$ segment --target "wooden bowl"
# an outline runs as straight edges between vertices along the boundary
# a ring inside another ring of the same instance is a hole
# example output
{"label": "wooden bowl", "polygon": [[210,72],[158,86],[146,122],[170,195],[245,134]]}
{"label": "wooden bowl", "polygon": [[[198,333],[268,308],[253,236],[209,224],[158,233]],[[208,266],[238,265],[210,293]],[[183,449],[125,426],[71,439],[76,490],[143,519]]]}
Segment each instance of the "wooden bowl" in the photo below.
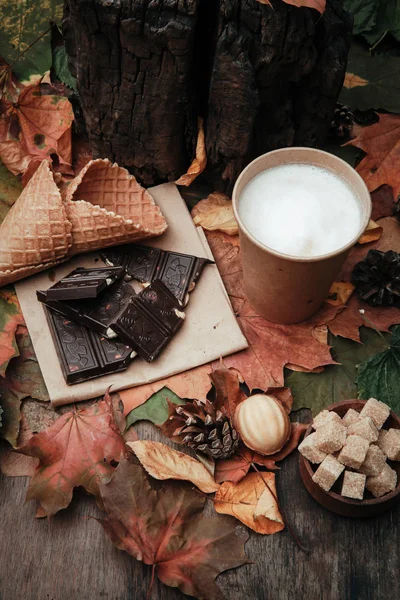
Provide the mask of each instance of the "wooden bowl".
{"label": "wooden bowl", "polygon": [[[331,511],[343,516],[360,518],[369,517],[382,513],[392,508],[400,498],[400,462],[388,461],[390,465],[397,473],[398,481],[395,490],[379,498],[375,498],[366,490],[366,497],[362,500],[355,500],[341,496],[339,492],[342,486],[343,474],[341,476],[329,492],[324,491],[319,485],[312,480],[312,476],[319,465],[314,465],[300,454],[300,473],[303,483],[310,494],[319,504]],[[350,407],[360,412],[367,401],[351,399],[343,401],[329,406],[326,410],[333,410],[342,418]],[[391,428],[400,429],[400,419],[392,410],[390,415],[384,425],[385,430]],[[305,437],[313,432],[311,424],[306,432]]]}

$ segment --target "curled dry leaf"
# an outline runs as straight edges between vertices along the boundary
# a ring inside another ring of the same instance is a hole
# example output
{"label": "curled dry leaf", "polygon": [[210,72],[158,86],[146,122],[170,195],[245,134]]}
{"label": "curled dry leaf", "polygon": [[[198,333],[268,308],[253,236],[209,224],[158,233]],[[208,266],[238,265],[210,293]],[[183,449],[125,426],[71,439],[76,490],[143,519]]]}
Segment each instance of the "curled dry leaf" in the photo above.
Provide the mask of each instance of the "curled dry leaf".
{"label": "curled dry leaf", "polygon": [[[40,459],[24,455],[10,448],[6,448],[0,454],[0,472],[7,476],[11,476],[15,477],[22,476],[27,476],[32,477],[39,462]],[[26,417],[22,414],[20,425],[20,430],[18,438],[18,445],[23,445],[32,437],[32,433],[29,427]]]}
{"label": "curled dry leaf", "polygon": [[24,325],[24,320],[17,297],[13,288],[9,287],[0,290],[0,376],[4,377],[10,360],[19,353],[15,338],[15,334],[18,326]]}
{"label": "curled dry leaf", "polygon": [[215,398],[214,405],[216,410],[220,410],[224,407],[231,422],[233,422],[236,407],[246,398],[246,394],[240,389],[240,383],[237,371],[234,369],[229,369],[222,363],[219,369],[214,370],[210,375],[210,378],[215,388],[216,397]]}
{"label": "curled dry leaf", "polygon": [[346,72],[344,80],[343,85],[346,89],[351,89],[355,87],[361,87],[365,86],[369,84],[369,81],[357,75],[350,72]]}
{"label": "curled dry leaf", "polygon": [[364,244],[373,242],[379,240],[382,234],[383,229],[380,225],[371,219],[370,219],[367,227],[364,233],[359,239],[357,243],[360,244]]}
{"label": "curled dry leaf", "polygon": [[151,488],[143,468],[122,458],[109,483],[100,485],[101,496],[107,515],[107,519],[99,521],[114,544],[145,564],[153,566],[153,572],[166,585],[179,588],[183,593],[202,599],[213,600],[220,600],[222,596],[221,588],[215,584],[215,578],[223,571],[240,566],[249,562],[244,552],[244,544],[248,536],[240,538],[236,531],[235,523],[220,517],[210,519],[203,517],[203,510],[206,498],[188,486],[175,482],[165,482],[162,489],[158,491]]}
{"label": "curled dry leaf", "polygon": [[194,207],[191,214],[195,225],[200,226],[204,229],[210,231],[218,230],[230,235],[234,235],[238,234],[238,226],[233,211],[232,202],[230,198],[222,193],[218,192],[213,192],[205,199],[198,202]]}
{"label": "curled dry leaf", "polygon": [[265,534],[272,534],[284,529],[284,522],[277,503],[276,497],[275,474],[268,472],[261,473],[251,473],[247,475],[238,483],[224,482],[216,493],[214,504],[215,510],[219,513],[232,515],[250,528],[258,533]]}
{"label": "curled dry leaf", "polygon": [[144,441],[127,442],[127,446],[135,453],[145,470],[153,477],[160,480],[173,479],[190,481],[205,493],[214,493],[219,487],[207,469],[197,460],[181,452],[177,451],[162,443],[148,440]]}
{"label": "curled dry leaf", "polygon": [[396,203],[393,194],[392,188],[388,185],[383,185],[373,192],[371,194],[372,205],[372,209],[371,218],[375,221],[384,217],[388,217],[393,216],[396,207]]}
{"label": "curled dry leaf", "polygon": [[325,304],[311,319],[302,323],[291,325],[280,325],[267,321],[258,315],[246,300],[243,288],[243,279],[238,238],[218,232],[208,232],[207,238],[211,248],[240,326],[249,344],[249,348],[225,358],[224,362],[229,367],[235,367],[251,389],[265,390],[271,387],[280,387],[284,386],[283,369],[286,364],[296,365],[310,371],[318,367],[334,363],[327,340],[327,328],[322,327],[335,316],[339,309]]}
{"label": "curled dry leaf", "polygon": [[205,136],[203,119],[199,117],[198,130],[198,136],[196,148],[196,155],[188,169],[187,173],[181,176],[175,183],[182,186],[189,186],[204,170],[206,166],[207,160],[205,144]]}
{"label": "curled dry leaf", "polygon": [[334,306],[341,306],[346,304],[350,298],[355,288],[353,284],[349,282],[334,282],[331,287],[329,291],[328,297],[326,298],[326,302]]}
{"label": "curled dry leaf", "polygon": [[118,426],[115,421],[111,397],[107,393],[104,400],[95,403],[88,408],[81,409],[66,413],[45,430],[31,437],[29,441],[17,450],[23,454],[38,458],[39,464],[29,486],[27,493],[27,500],[37,499],[41,502],[41,516],[51,516],[70,504],[74,488],[80,486],[90,493],[98,496],[98,488],[100,481],[109,480],[113,471],[110,461],[118,461],[125,450],[125,445]]}
{"label": "curled dry leaf", "polygon": [[232,457],[228,459],[218,461],[216,465],[215,480],[219,483],[226,481],[237,482],[241,480],[248,472],[252,463],[265,467],[270,470],[275,470],[280,468],[275,464],[281,461],[292,453],[297,447],[301,439],[309,424],[295,423],[291,423],[291,433],[288,441],[284,447],[274,455],[264,456],[247,448],[244,444],[241,444],[237,453]]}

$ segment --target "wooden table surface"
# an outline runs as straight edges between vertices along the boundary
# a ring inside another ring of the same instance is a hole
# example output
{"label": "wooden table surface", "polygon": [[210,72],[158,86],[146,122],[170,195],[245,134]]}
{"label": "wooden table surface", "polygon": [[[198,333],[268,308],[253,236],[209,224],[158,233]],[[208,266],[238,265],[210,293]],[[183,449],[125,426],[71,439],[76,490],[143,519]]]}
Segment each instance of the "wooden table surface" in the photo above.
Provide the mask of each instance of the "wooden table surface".
{"label": "wooden table surface", "polygon": [[[390,512],[372,519],[360,520],[338,517],[319,506],[308,494],[302,484],[298,469],[298,451],[281,463],[282,468],[276,477],[280,500],[300,539],[310,550],[308,556],[300,551],[286,530],[272,536],[261,536],[252,532],[246,546],[247,555],[254,563],[225,573],[217,579],[227,600],[394,600],[400,598],[399,572],[400,556],[400,504]],[[24,503],[28,479],[0,477],[0,600],[145,600],[152,570],[113,546],[98,523],[85,517],[102,515],[93,498],[77,490],[71,506],[51,519],[35,519],[35,502]],[[156,580],[151,600],[177,600],[187,597],[178,591],[167,587]],[[139,429],[139,436],[162,439],[149,425],[142,424]]]}

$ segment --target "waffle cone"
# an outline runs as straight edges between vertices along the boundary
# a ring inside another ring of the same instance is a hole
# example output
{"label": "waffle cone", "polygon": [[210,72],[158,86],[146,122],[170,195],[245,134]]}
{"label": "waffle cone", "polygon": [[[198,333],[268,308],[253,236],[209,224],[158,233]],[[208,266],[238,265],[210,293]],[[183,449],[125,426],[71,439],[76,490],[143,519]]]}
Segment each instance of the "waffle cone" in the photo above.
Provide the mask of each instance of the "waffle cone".
{"label": "waffle cone", "polygon": [[65,202],[68,218],[72,225],[73,244],[69,251],[70,255],[105,247],[144,239],[162,234],[166,230],[167,224],[160,210],[149,193],[139,185],[135,178],[125,169],[113,164],[107,159],[98,159],[89,162],[80,173],[65,190]]}
{"label": "waffle cone", "polygon": [[44,160],[39,167],[9,212],[0,226],[0,285],[4,285],[45,269],[58,263],[66,257],[72,244],[71,224],[68,220],[60,192],[54,181],[48,162]]}
{"label": "waffle cone", "polygon": [[166,221],[150,194],[140,186],[134,177],[125,169],[107,160],[97,159],[88,163],[64,191],[62,198],[47,161],[43,161],[7,215],[0,227],[0,286],[17,280],[66,260],[73,255],[110,246],[137,241],[162,234],[167,227]]}

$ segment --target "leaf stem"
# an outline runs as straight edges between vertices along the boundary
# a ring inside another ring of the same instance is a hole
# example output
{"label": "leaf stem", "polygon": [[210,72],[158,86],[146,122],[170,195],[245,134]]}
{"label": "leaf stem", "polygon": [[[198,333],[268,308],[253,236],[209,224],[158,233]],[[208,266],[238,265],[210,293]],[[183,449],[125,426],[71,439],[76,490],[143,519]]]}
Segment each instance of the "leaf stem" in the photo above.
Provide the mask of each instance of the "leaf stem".
{"label": "leaf stem", "polygon": [[265,485],[273,497],[277,505],[280,512],[281,512],[284,523],[287,527],[290,534],[292,538],[299,548],[301,550],[308,555],[309,550],[303,546],[299,539],[297,535],[290,524],[283,509],[280,504],[276,494],[275,494],[264,477],[262,472],[258,469],[254,462],[251,462],[251,465],[263,481]]}
{"label": "leaf stem", "polygon": [[146,599],[146,600],[150,600],[153,586],[155,578],[155,572],[156,564],[153,564],[152,569],[152,574],[150,583],[147,594]]}
{"label": "leaf stem", "polygon": [[378,330],[374,323],[368,318],[365,316],[364,312],[362,312],[360,311],[365,309],[360,309],[359,312],[361,317],[369,327],[373,329],[382,339],[386,342],[385,338],[382,333],[382,332]]}

